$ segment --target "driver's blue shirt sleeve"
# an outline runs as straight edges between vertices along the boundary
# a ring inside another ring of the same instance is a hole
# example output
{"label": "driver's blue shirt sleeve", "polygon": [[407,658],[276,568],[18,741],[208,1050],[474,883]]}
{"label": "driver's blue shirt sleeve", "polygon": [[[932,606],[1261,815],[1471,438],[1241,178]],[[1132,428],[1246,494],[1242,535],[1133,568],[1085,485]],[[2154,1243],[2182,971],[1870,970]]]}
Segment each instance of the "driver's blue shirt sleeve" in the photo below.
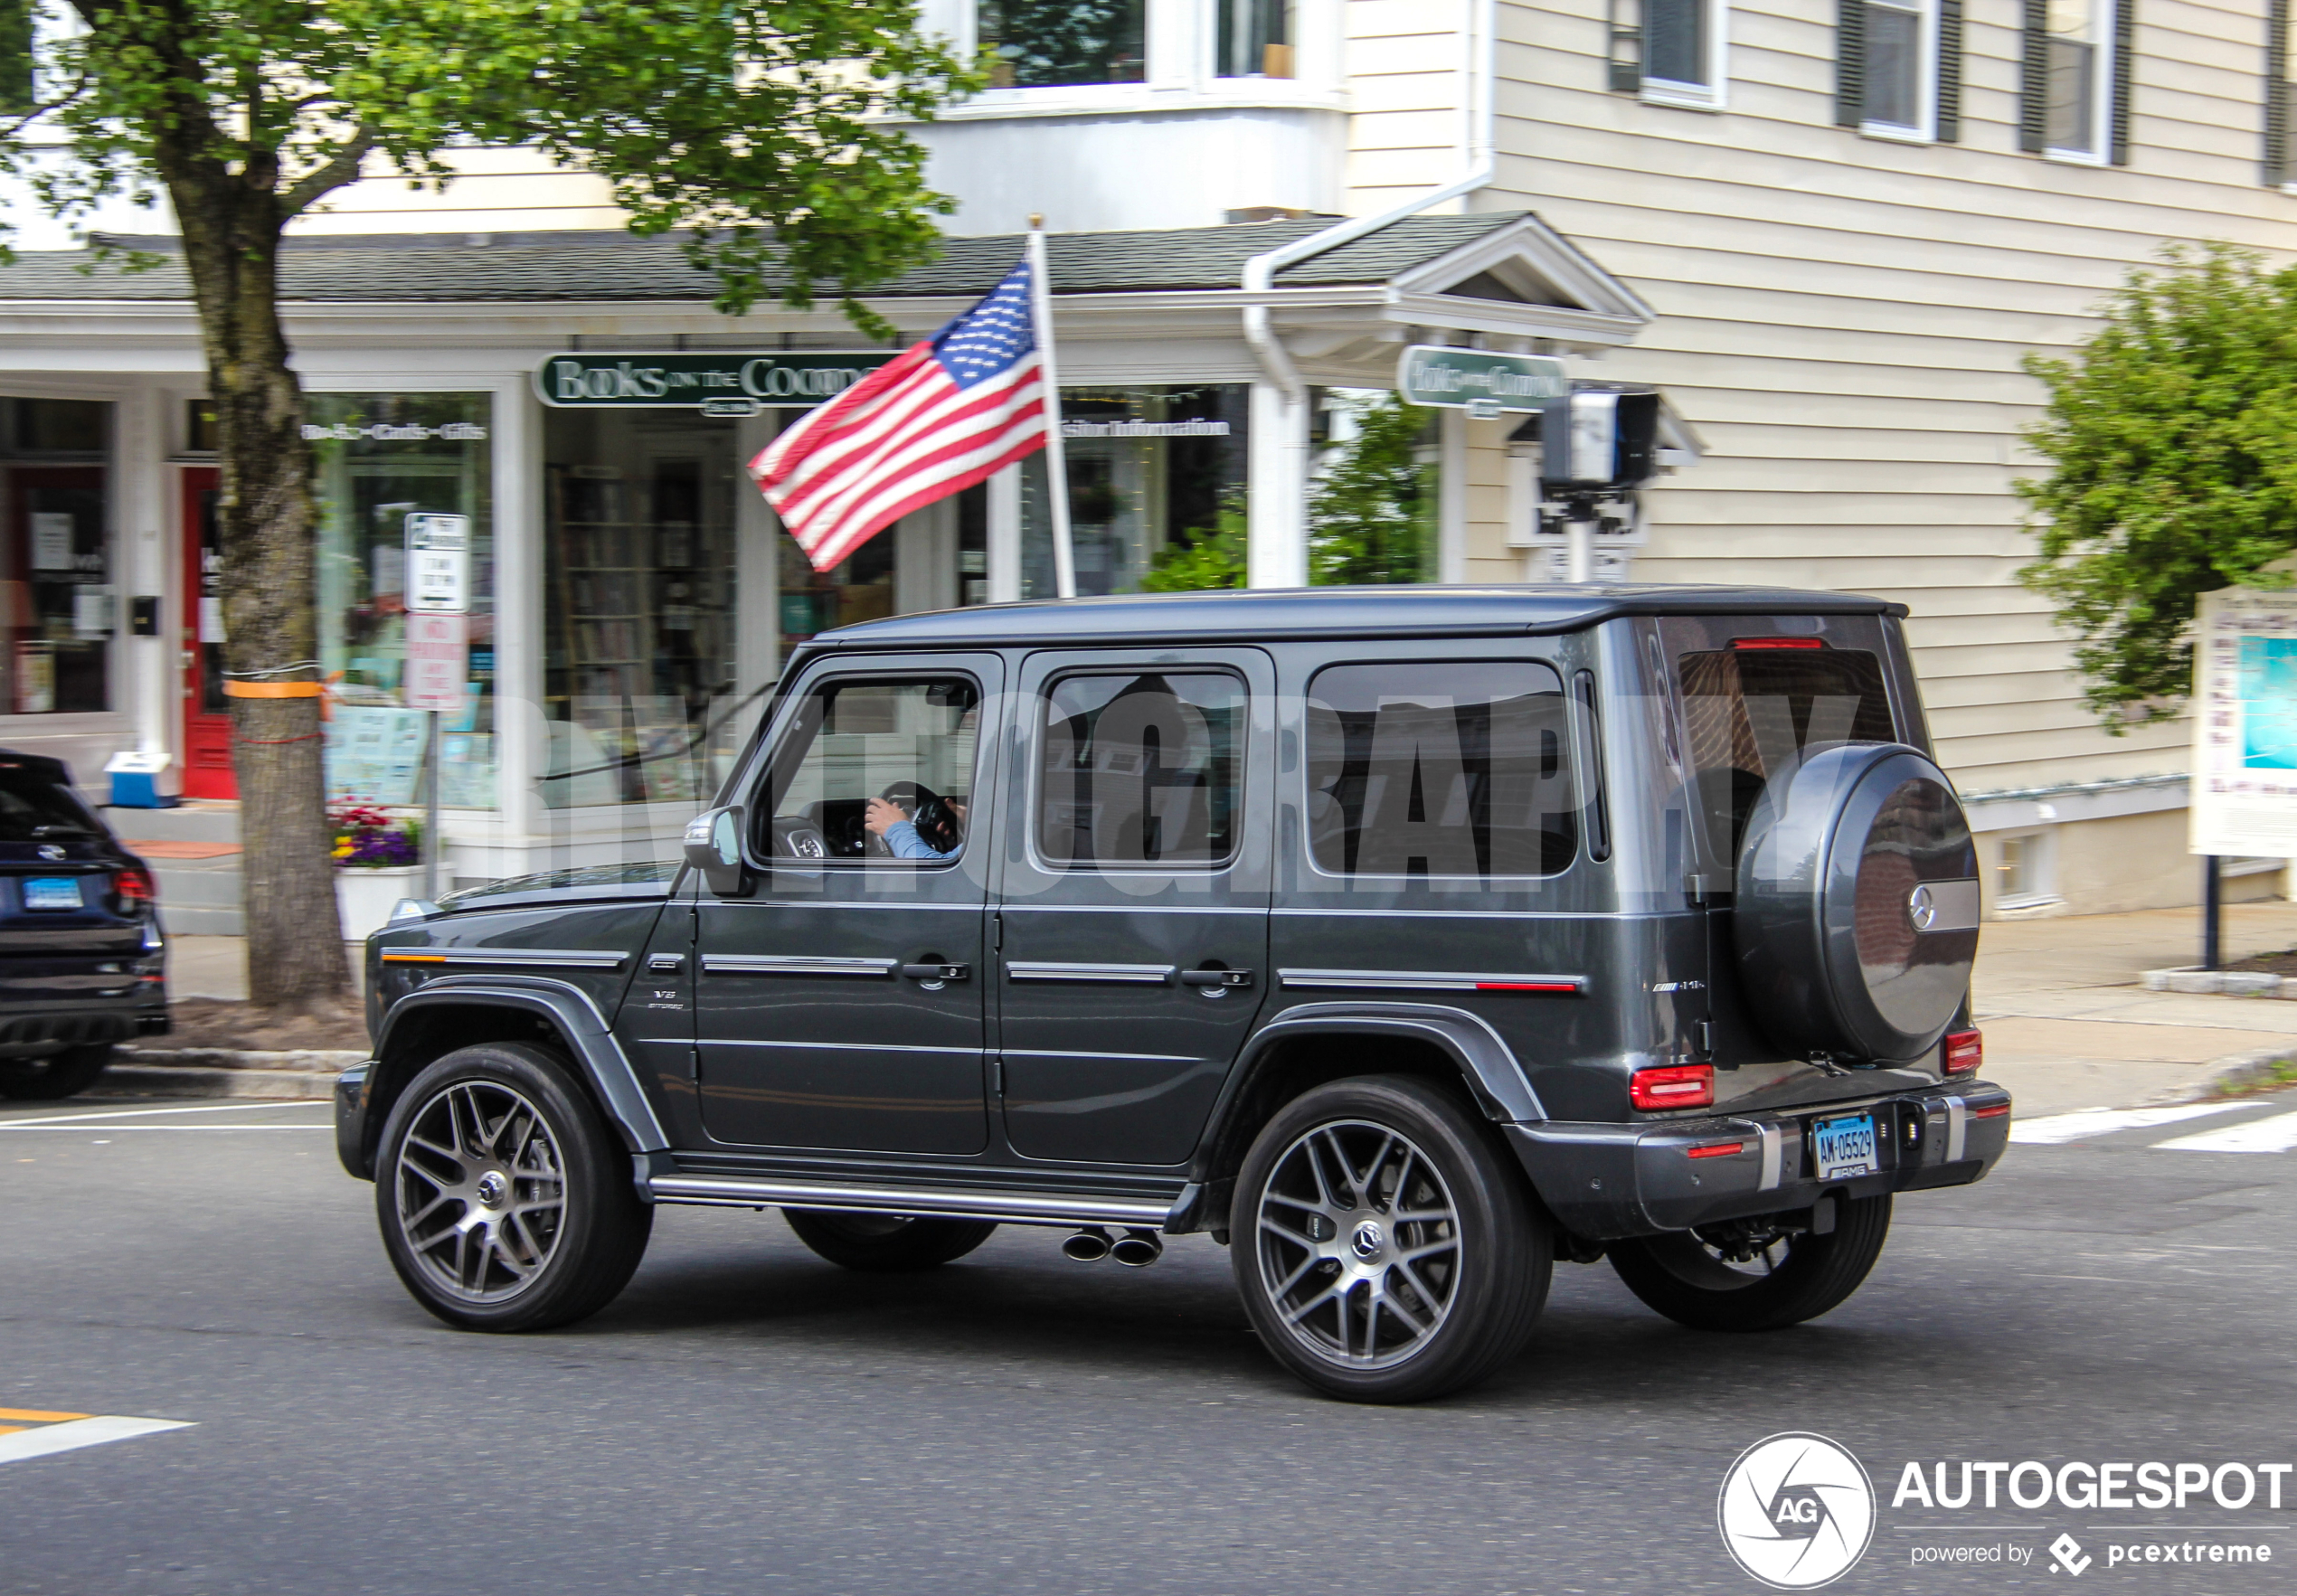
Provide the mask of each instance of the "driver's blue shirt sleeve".
{"label": "driver's blue shirt sleeve", "polygon": [[912,821],[903,820],[888,827],[882,836],[890,853],[896,858],[911,860],[937,860],[948,858],[950,855],[934,848],[920,836]]}

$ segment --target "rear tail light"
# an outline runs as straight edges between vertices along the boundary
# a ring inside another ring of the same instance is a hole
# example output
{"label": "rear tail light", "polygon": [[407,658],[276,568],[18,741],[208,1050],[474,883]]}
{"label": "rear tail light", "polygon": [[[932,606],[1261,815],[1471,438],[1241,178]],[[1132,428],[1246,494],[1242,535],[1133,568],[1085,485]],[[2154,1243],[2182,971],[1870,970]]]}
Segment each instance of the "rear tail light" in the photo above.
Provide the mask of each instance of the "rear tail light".
{"label": "rear tail light", "polygon": [[1981,1066],[1983,1059],[1982,1032],[1974,1029],[1949,1034],[1943,1043],[1943,1073],[1949,1076],[1976,1073]]}
{"label": "rear tail light", "polygon": [[1714,1102],[1714,1069],[1710,1063],[1657,1067],[1639,1070],[1631,1078],[1631,1103],[1639,1110],[1659,1110],[1709,1106]]}
{"label": "rear tail light", "polygon": [[1824,640],[1817,637],[1743,637],[1731,640],[1730,648],[1736,650],[1820,649],[1826,647]]}
{"label": "rear tail light", "polygon": [[114,880],[114,891],[121,905],[156,902],[156,887],[150,873],[139,866],[131,866],[117,872]]}

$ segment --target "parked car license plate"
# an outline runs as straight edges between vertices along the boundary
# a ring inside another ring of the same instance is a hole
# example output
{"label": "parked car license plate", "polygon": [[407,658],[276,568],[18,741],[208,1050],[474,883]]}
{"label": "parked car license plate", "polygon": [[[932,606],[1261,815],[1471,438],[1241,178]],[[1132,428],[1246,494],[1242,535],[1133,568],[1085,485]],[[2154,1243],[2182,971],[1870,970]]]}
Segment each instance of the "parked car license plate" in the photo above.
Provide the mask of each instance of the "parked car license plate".
{"label": "parked car license plate", "polygon": [[80,885],[77,877],[30,878],[22,883],[24,907],[29,911],[52,910],[76,910],[83,907]]}
{"label": "parked car license plate", "polygon": [[1875,1119],[1870,1113],[1816,1120],[1812,1126],[1817,1179],[1822,1182],[1876,1172],[1878,1167]]}

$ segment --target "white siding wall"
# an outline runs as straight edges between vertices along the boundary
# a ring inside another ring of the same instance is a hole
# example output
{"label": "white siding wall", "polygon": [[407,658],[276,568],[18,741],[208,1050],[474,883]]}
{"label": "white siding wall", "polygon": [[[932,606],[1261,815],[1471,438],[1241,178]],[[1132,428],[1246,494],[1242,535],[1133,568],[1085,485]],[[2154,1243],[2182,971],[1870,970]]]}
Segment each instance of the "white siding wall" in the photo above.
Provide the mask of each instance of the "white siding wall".
{"label": "white siding wall", "polygon": [[[1650,580],[1777,583],[1879,592],[1905,601],[1940,751],[1966,792],[2182,770],[2186,731],[2178,723],[2109,738],[2086,713],[2045,605],[2013,580],[2032,549],[2009,484],[2034,467],[2015,438],[2041,395],[2018,363],[2028,350],[2058,351],[2093,327],[2088,310],[2166,239],[2224,237],[2276,252],[2297,249],[2297,199],[2257,185],[2264,1],[2140,0],[2132,165],[2101,170],[2053,163],[2016,152],[2017,0],[1970,0],[1961,143],[1923,147],[1869,138],[1833,126],[1834,0],[1760,0],[1734,8],[1728,112],[1670,109],[1603,91],[1603,0],[1499,5],[1499,182],[1478,207],[1530,207],[1646,296],[1661,316],[1637,342],[1583,374],[1659,383],[1706,439],[1707,458],[1652,495],[1657,531],[1634,575]],[[1355,0],[1357,59],[1375,58],[1355,87],[1359,104],[1402,107],[1435,95],[1458,44],[1401,30],[1443,9],[1388,0]],[[1397,185],[1440,181],[1432,118],[1358,117],[1352,212],[1392,202]],[[1479,515],[1468,552],[1478,577],[1522,569]]]}

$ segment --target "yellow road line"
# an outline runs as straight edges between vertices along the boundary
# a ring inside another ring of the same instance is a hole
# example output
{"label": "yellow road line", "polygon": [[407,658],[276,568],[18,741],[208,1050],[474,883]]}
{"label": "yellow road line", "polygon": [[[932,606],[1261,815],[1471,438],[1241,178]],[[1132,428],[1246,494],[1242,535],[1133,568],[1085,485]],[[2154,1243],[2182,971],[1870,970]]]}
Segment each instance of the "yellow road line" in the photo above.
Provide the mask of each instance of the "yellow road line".
{"label": "yellow road line", "polygon": [[0,1435],[17,1433],[22,1430],[22,1426],[0,1426]]}
{"label": "yellow road line", "polygon": [[0,1420],[41,1423],[76,1421],[92,1416],[85,1413],[26,1410],[0,1407]]}

